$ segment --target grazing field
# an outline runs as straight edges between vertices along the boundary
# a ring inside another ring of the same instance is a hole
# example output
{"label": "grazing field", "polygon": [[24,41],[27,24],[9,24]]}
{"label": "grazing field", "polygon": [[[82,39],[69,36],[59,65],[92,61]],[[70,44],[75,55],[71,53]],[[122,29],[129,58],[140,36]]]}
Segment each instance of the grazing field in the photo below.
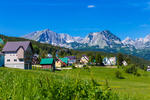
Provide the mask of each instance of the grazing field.
{"label": "grazing field", "polygon": [[[141,73],[141,76],[135,76],[131,74],[127,74],[121,69],[106,68],[98,67],[92,67],[94,68],[86,69],[75,69],[67,70],[52,72],[48,71],[30,70],[11,69],[5,68],[0,68],[0,99],[46,99],[51,98],[59,100],[62,98],[67,99],[77,99],[75,100],[82,99],[89,99],[94,98],[95,100],[100,97],[100,100],[129,100],[127,99],[134,100],[149,100],[150,96],[149,94],[150,92],[150,72],[146,72],[139,69],[139,73]],[[115,74],[116,70],[120,70],[122,72],[122,76],[126,79],[120,79],[116,78]]]}
{"label": "grazing field", "polygon": [[[144,70],[139,70],[139,74],[140,72],[141,76],[133,76],[135,75],[125,73],[122,69],[106,68],[94,67],[96,68],[91,68],[89,72],[84,69],[67,70],[65,71],[57,72],[57,74],[66,76],[65,75],[73,77],[78,77],[78,78],[87,80],[93,78],[98,82],[102,84],[105,84],[106,82],[107,81],[110,88],[119,95],[119,96],[124,98],[124,96],[127,97],[129,96],[130,98],[138,100],[150,100],[150,72],[142,71]],[[115,75],[115,73],[118,69],[119,70],[121,71],[123,76],[126,79],[117,79]]]}

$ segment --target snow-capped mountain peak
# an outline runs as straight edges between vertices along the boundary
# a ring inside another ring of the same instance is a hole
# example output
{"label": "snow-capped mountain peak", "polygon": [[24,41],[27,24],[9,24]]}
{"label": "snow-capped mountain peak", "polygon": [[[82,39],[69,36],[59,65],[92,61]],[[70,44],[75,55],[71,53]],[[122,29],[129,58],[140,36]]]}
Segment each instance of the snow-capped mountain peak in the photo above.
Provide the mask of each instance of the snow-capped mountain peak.
{"label": "snow-capped mountain peak", "polygon": [[64,33],[59,33],[59,34],[50,30],[51,29],[45,29],[45,30],[33,32],[28,34],[22,37],[29,39],[37,41],[43,43],[48,43],[53,45],[62,46],[69,47],[65,45],[68,43],[70,43],[75,42],[79,40],[81,41],[83,39],[78,37],[73,37],[68,34]]}
{"label": "snow-capped mountain peak", "polygon": [[68,34],[64,33],[58,33],[54,32],[49,29],[45,29],[45,30],[33,32],[28,34],[22,37],[34,40],[39,42],[52,44],[53,45],[65,47],[70,48],[84,48],[88,46],[88,47],[92,47],[94,46],[99,48],[102,49],[106,47],[109,48],[122,48],[127,47],[131,49],[131,48],[142,49],[146,48],[150,48],[150,35],[145,36],[147,37],[142,38],[132,39],[129,37],[122,41],[116,36],[109,31],[107,30],[105,30],[101,32],[97,32],[89,33],[85,38],[77,37],[73,37]]}
{"label": "snow-capped mountain peak", "polygon": [[122,42],[123,44],[129,46],[133,46],[137,49],[143,49],[149,47],[150,47],[149,42],[150,44],[150,35],[145,36],[147,37],[141,38],[137,38],[134,40],[128,37],[124,40]]}
{"label": "snow-capped mountain peak", "polygon": [[150,42],[150,34],[148,35],[143,39],[144,41],[144,43],[149,42]]}
{"label": "snow-capped mountain peak", "polygon": [[136,42],[129,37],[126,37],[128,38],[124,38],[126,39],[121,42],[126,45],[128,44],[132,45]]}
{"label": "snow-capped mountain peak", "polygon": [[[27,35],[26,35],[22,37],[30,39],[44,43],[48,43],[54,45],[67,47],[71,47],[72,48],[71,44],[69,43],[76,43],[76,45],[83,44],[83,45],[87,44],[89,46],[99,46],[99,48],[110,47],[112,48],[113,46],[118,45],[122,45],[122,43],[120,39],[109,31],[107,30],[105,30],[101,32],[97,32],[89,33],[85,38],[77,37],[73,37],[68,34],[64,33],[59,33],[59,34],[48,29],[46,29],[42,31],[38,31],[30,33]],[[77,47],[79,47],[78,45]]]}

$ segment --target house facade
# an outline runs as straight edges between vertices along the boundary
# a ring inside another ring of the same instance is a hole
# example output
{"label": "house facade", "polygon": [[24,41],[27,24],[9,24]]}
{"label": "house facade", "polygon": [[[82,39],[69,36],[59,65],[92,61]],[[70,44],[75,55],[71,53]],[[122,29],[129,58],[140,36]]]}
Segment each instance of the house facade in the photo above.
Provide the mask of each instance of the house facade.
{"label": "house facade", "polygon": [[125,66],[129,65],[128,64],[125,60],[121,63]]}
{"label": "house facade", "polygon": [[68,58],[58,58],[55,63],[56,68],[60,68],[66,66],[68,66]]}
{"label": "house facade", "polygon": [[80,63],[87,64],[89,62],[89,58],[88,57],[84,55],[84,56],[81,57],[80,62]]}
{"label": "house facade", "polygon": [[109,57],[111,58],[106,57],[103,59],[103,63],[105,66],[109,66],[116,65],[117,64],[117,60],[116,57]]}
{"label": "house facade", "polygon": [[42,69],[51,69],[51,72],[53,70],[55,66],[54,59],[52,58],[42,58],[40,64],[42,67]]}
{"label": "house facade", "polygon": [[32,45],[30,41],[19,41],[17,42],[7,42],[2,51],[4,54],[4,66],[7,67],[12,68],[27,69],[32,69],[32,65],[33,51]]}

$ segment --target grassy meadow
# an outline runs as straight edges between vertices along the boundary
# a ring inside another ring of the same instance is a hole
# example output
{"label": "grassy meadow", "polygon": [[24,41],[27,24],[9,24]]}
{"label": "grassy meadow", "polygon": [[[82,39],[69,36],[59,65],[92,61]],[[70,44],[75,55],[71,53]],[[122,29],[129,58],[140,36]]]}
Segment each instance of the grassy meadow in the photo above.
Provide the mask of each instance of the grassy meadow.
{"label": "grassy meadow", "polygon": [[[96,67],[95,68],[91,68],[89,73],[87,70],[83,69],[68,70],[59,72],[55,72],[58,74],[64,76],[66,75],[72,77],[78,77],[78,78],[86,80],[86,79],[89,80],[91,79],[91,77],[95,79],[95,80],[101,84],[106,84],[106,80],[107,81],[110,88],[122,98],[127,97],[129,97],[136,100],[149,100],[150,98],[150,94],[149,96],[150,90],[150,72],[142,71],[144,70],[139,70],[139,73],[141,73],[141,76],[137,76],[130,74],[125,73],[122,69],[104,68],[98,67],[100,68]],[[116,70],[120,70],[122,72],[122,76],[126,79],[120,79],[116,78],[115,74]]]}
{"label": "grassy meadow", "polygon": [[[37,100],[44,99],[48,98],[59,99],[66,97],[65,99],[83,100],[87,99],[86,96],[87,96],[89,100],[94,97],[95,100],[96,100],[99,95],[97,94],[101,94],[100,100],[149,100],[150,96],[149,94],[150,92],[150,72],[146,72],[139,69],[139,74],[140,72],[141,76],[133,76],[135,75],[125,73],[122,69],[105,68],[101,67],[92,67],[94,68],[86,69],[77,69],[67,70],[52,72],[48,71],[32,70],[9,69],[7,68],[0,68],[0,99],[27,99],[25,100],[31,99],[35,99]],[[124,79],[120,79],[116,78],[115,73],[118,70],[120,70]],[[93,80],[99,85],[94,85],[94,82],[90,82]]]}

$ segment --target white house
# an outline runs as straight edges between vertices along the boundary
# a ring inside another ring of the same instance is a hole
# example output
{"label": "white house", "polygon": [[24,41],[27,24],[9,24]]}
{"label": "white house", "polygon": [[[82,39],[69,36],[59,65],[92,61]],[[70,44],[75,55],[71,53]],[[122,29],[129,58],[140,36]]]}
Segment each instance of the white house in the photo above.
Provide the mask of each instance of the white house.
{"label": "white house", "polygon": [[121,63],[125,66],[129,65],[128,64],[125,60]]}
{"label": "white house", "polygon": [[116,65],[117,62],[116,57],[109,57],[111,58],[105,57],[103,60],[103,64],[107,66]]}
{"label": "white house", "polygon": [[12,68],[27,69],[32,69],[32,64],[33,50],[32,45],[30,41],[18,41],[16,42],[7,42],[2,51],[4,54],[4,66],[7,67]]}

